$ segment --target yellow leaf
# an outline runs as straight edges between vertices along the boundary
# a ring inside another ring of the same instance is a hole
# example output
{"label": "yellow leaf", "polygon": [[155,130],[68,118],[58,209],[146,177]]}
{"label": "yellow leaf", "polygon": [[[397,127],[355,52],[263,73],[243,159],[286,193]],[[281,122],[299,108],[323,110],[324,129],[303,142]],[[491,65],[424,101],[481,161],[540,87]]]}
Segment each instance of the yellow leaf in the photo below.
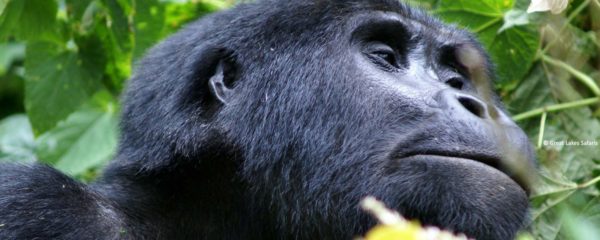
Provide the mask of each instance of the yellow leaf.
{"label": "yellow leaf", "polygon": [[419,235],[421,230],[421,228],[418,224],[414,223],[407,223],[409,224],[393,225],[380,225],[375,227],[369,231],[366,235],[365,239],[368,240],[418,240]]}

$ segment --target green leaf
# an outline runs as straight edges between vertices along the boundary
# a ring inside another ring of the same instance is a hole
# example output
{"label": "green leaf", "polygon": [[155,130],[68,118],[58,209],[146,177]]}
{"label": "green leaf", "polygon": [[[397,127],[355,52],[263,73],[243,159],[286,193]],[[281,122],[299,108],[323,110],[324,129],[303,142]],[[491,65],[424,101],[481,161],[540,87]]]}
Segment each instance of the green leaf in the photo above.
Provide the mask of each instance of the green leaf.
{"label": "green leaf", "polygon": [[0,121],[0,161],[7,161],[30,162],[37,160],[34,151],[34,138],[32,130],[26,115],[22,114],[18,114],[6,118]]}
{"label": "green leaf", "polygon": [[39,39],[54,31],[54,25],[56,21],[57,7],[56,1],[52,0],[4,0],[0,5],[2,15],[0,15],[0,37],[7,37],[13,35],[18,38],[28,40],[35,39]]}
{"label": "green leaf", "polygon": [[447,21],[457,23],[472,30],[473,32],[477,33],[487,50],[491,53],[492,59],[498,66],[498,73],[501,85],[506,85],[518,81],[526,74],[533,63],[538,46],[539,38],[535,30],[529,26],[515,26],[505,29],[499,33],[499,31],[505,23],[505,14],[510,12],[514,3],[512,0],[499,1],[493,0],[471,1],[459,0],[457,1],[442,1],[439,8],[435,12]]}
{"label": "green leaf", "polygon": [[9,68],[15,60],[22,60],[25,55],[25,48],[24,44],[20,43],[3,43],[5,44],[0,43],[0,57],[0,76],[4,75]]}
{"label": "green leaf", "polygon": [[96,25],[99,22],[100,18],[99,16],[103,13],[102,9],[100,5],[97,1],[92,1],[86,8],[81,17],[81,23],[80,32],[85,33],[86,33],[93,30]]}
{"label": "green leaf", "polygon": [[548,214],[552,214],[554,209],[555,208],[560,204],[566,202],[571,195],[575,193],[575,190],[568,190],[570,191],[559,192],[545,200],[545,201],[541,206],[537,207],[532,210],[532,220],[536,221],[537,220],[543,219],[543,217],[548,217]]}
{"label": "green leaf", "polygon": [[573,240],[581,240],[600,239],[600,232],[598,227],[599,225],[595,225],[590,221],[583,216],[575,214],[574,210],[569,208],[565,208],[562,212],[561,216],[564,220],[564,231],[568,239]]}
{"label": "green leaf", "polygon": [[82,19],[84,14],[91,5],[98,5],[97,0],[65,0],[66,5],[68,12],[69,18],[72,20],[77,20]]}
{"label": "green leaf", "polygon": [[572,191],[577,190],[578,186],[577,184],[564,179],[557,180],[555,176],[548,176],[549,174],[542,172],[541,176],[541,180],[543,180],[543,183],[536,187],[535,192],[531,197],[534,207],[537,200],[541,200],[543,201],[547,200],[554,195],[560,195],[564,193],[567,193]]}
{"label": "green leaf", "polygon": [[[132,1],[118,0],[101,0],[102,12],[102,17],[100,24],[96,24],[92,30],[94,35],[99,37],[105,49],[104,54],[108,60],[107,65],[105,70],[106,78],[104,82],[107,88],[114,93],[119,93],[122,89],[125,81],[129,76],[131,72],[131,62],[134,42],[133,29],[133,12],[131,4]],[[142,3],[144,1],[136,1]]]}
{"label": "green leaf", "polygon": [[164,5],[157,0],[149,0],[145,1],[137,1],[135,7],[135,15],[134,19],[135,25],[135,45],[133,55],[133,60],[135,60],[142,56],[148,48],[155,44],[163,37],[165,22],[165,10]]}
{"label": "green leaf", "polygon": [[170,4],[166,5],[166,31],[165,29],[166,34],[174,32],[180,28],[184,24],[205,15],[220,9],[219,7],[216,7],[212,4],[208,4],[203,1],[197,3],[189,1],[173,1]]}
{"label": "green leaf", "polygon": [[42,133],[54,127],[57,122],[65,118],[83,103],[102,86],[100,80],[104,67],[104,61],[100,44],[95,45],[82,40],[84,44],[78,51],[67,49],[67,46],[60,46],[47,42],[39,42],[28,45],[26,53],[26,83],[25,106],[36,134]]}
{"label": "green leaf", "polygon": [[441,1],[439,8],[435,13],[447,13],[451,12],[460,13],[466,13],[470,15],[474,15],[485,16],[494,18],[498,17],[502,17],[504,12],[513,7],[514,1],[512,0],[496,1],[498,0],[482,0],[478,1],[462,0],[456,0],[454,1]]}
{"label": "green leaf", "polygon": [[9,0],[0,0],[0,15],[2,15],[5,9],[7,4],[8,4]]}
{"label": "green leaf", "polygon": [[526,25],[529,24],[529,21],[527,12],[523,10],[514,10],[514,9],[505,13],[503,26],[498,30],[498,33],[500,33],[507,29],[518,26]]}
{"label": "green leaf", "polygon": [[214,12],[212,11],[217,11],[225,9],[231,6],[232,1],[214,0],[203,0],[201,4],[206,6],[204,7],[210,10],[208,11]]}
{"label": "green leaf", "polygon": [[584,213],[585,218],[595,226],[600,226],[600,196],[596,196],[593,200],[589,201],[587,205],[582,212]]}
{"label": "green leaf", "polygon": [[38,147],[36,151],[41,161],[52,164],[58,169],[70,175],[78,175],[83,173],[91,168],[96,167],[105,163],[112,158],[117,146],[117,130],[118,120],[116,114],[116,103],[113,102],[108,94],[102,92],[95,97],[103,99],[103,103],[95,103],[100,106],[86,107],[72,114],[64,121],[59,123],[57,127],[40,136],[36,142]]}
{"label": "green leaf", "polygon": [[133,47],[133,41],[132,34],[133,30],[129,19],[132,17],[131,7],[127,1],[111,0],[104,0],[102,1],[108,10],[109,15],[109,19],[107,20],[107,24],[111,30],[111,36],[117,45],[118,47],[118,51],[125,52],[130,52]]}
{"label": "green leaf", "polygon": [[[498,66],[497,72],[499,76],[501,85],[519,81],[529,70],[535,59],[539,40],[538,35],[532,27],[524,26],[519,26],[508,29],[497,35],[497,28],[487,30],[480,33],[480,38],[491,54],[492,59]],[[495,26],[500,28],[500,23]]]}
{"label": "green leaf", "polygon": [[427,9],[428,10],[433,9],[437,6],[440,1],[441,0],[408,0],[406,1],[409,5],[418,7],[423,9]]}
{"label": "green leaf", "polygon": [[73,29],[71,30],[76,30],[77,34],[84,35],[89,34],[93,32],[97,24],[106,24],[104,20],[108,14],[108,10],[104,8],[102,4],[97,0],[65,0],[68,18],[68,22]]}
{"label": "green leaf", "polygon": [[[516,114],[541,107],[554,104],[556,103],[552,97],[550,88],[544,74],[543,68],[541,64],[536,64],[527,76],[523,79],[515,90],[510,95],[506,102],[511,113]],[[536,118],[536,124],[540,124],[539,123]]]}
{"label": "green leaf", "polygon": [[558,239],[558,235],[563,224],[563,219],[555,212],[557,211],[552,211],[542,216],[538,219],[533,222],[532,233],[534,239],[539,240],[553,240]]}

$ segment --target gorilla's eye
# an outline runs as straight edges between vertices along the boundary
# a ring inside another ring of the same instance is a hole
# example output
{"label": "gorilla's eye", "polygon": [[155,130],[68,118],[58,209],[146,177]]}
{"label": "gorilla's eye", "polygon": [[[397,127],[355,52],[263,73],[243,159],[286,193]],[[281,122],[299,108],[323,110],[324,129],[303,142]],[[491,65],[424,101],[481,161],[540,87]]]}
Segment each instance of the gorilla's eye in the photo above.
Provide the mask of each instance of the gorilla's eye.
{"label": "gorilla's eye", "polygon": [[454,46],[443,46],[441,49],[440,60],[441,64],[447,67],[452,71],[461,75],[467,78],[469,77],[467,68],[462,64],[460,62],[457,58],[456,51],[456,47]]}
{"label": "gorilla's eye", "polygon": [[463,90],[464,82],[464,81],[462,78],[458,77],[454,77],[445,81],[445,83],[451,87],[459,90]]}
{"label": "gorilla's eye", "polygon": [[367,49],[367,53],[370,59],[374,61],[378,65],[382,67],[389,68],[398,68],[397,54],[392,47],[386,44],[380,42],[376,42],[369,45]]}

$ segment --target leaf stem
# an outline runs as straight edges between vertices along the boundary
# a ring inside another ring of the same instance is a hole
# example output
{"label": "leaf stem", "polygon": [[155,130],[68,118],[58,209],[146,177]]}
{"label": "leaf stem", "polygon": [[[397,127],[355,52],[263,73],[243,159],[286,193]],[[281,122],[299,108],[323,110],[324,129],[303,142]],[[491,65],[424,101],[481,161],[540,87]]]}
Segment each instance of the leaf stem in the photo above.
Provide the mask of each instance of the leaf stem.
{"label": "leaf stem", "polygon": [[503,20],[503,18],[502,17],[498,17],[493,19],[492,20],[485,23],[479,27],[473,30],[474,33],[479,33],[486,29]]}
{"label": "leaf stem", "polygon": [[574,68],[570,65],[560,60],[556,59],[544,54],[541,54],[541,59],[545,62],[565,70],[571,74],[582,83],[588,87],[596,96],[600,96],[600,87],[595,83],[594,79],[589,76],[586,74]]}
{"label": "leaf stem", "polygon": [[600,176],[597,177],[589,181],[578,185],[578,188],[586,188],[595,184],[599,182],[600,182]]}
{"label": "leaf stem", "polygon": [[476,15],[493,18],[502,18],[504,17],[504,13],[498,13],[480,12],[462,8],[457,8],[451,9],[453,8],[448,9],[448,8],[441,10],[439,8],[432,11],[430,12],[437,15],[439,15],[447,13],[458,13],[456,12],[462,13],[466,13]]}
{"label": "leaf stem", "polygon": [[537,148],[540,149],[542,146],[544,134],[545,129],[545,125],[547,116],[547,112],[543,112],[542,115],[541,120],[539,133],[538,138]]}
{"label": "leaf stem", "polygon": [[574,108],[600,103],[600,97],[596,97],[592,98],[589,98],[570,102],[552,105],[539,108],[515,115],[512,119],[516,121],[519,121],[540,115],[546,112],[553,112],[568,109]]}

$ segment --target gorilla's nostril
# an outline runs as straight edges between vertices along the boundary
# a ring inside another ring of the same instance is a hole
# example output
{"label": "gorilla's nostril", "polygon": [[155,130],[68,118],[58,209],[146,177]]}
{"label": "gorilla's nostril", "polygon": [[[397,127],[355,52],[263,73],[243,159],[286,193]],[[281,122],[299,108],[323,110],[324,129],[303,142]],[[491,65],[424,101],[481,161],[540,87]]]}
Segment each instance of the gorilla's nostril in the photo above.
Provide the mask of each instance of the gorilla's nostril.
{"label": "gorilla's nostril", "polygon": [[452,78],[448,80],[445,83],[451,87],[455,89],[462,90],[463,86],[463,81],[459,78]]}
{"label": "gorilla's nostril", "polygon": [[466,96],[458,96],[458,100],[462,106],[470,112],[477,116],[481,118],[485,118],[486,114],[486,112],[485,105],[480,101],[474,98]]}

